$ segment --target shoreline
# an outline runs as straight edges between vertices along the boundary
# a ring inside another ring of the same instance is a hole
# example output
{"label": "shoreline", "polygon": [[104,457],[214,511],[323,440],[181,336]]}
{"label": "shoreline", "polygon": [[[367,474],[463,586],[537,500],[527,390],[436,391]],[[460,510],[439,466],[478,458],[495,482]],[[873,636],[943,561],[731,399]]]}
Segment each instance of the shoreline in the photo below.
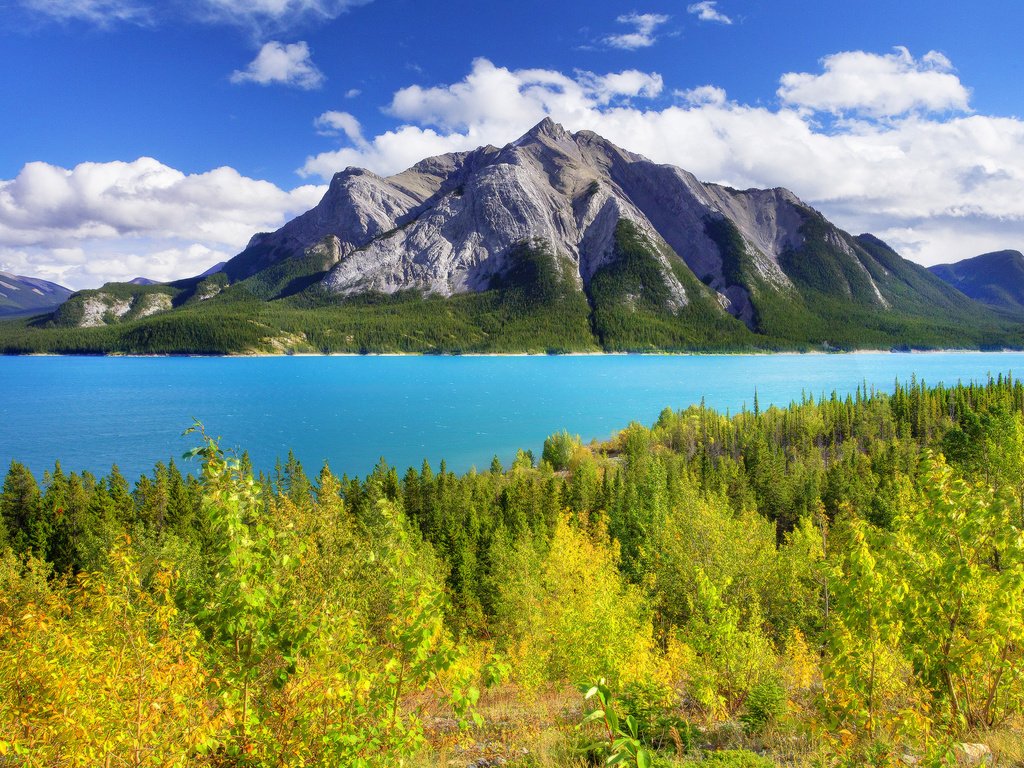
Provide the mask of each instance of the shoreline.
{"label": "shoreline", "polygon": [[153,354],[131,353],[84,353],[72,354],[47,352],[9,353],[0,354],[1,358],[28,358],[51,357],[57,358],[152,359],[170,358],[191,359],[262,359],[285,358],[380,358],[384,357],[407,358],[551,358],[596,357],[741,357],[895,355],[980,354],[1024,354],[1024,349],[1009,348],[986,350],[971,348],[942,348],[938,349],[903,350],[887,349],[825,350],[731,351],[710,351],[706,352],[678,351],[608,352],[601,351],[552,353],[546,352],[514,352],[500,353],[478,352],[457,353],[443,352],[345,352],[331,353],[309,352],[279,353],[260,352],[252,353],[157,353]]}

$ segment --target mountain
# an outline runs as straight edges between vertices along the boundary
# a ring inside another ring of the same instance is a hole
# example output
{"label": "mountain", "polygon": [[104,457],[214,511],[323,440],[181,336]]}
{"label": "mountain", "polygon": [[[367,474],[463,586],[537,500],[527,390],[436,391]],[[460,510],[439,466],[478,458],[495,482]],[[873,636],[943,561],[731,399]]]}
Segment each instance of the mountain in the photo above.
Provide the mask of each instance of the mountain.
{"label": "mountain", "polygon": [[135,285],[143,286],[154,285],[158,284],[158,281],[143,277],[140,276],[128,281],[128,284]]}
{"label": "mountain", "polygon": [[7,317],[51,312],[71,295],[72,291],[58,284],[36,278],[14,275],[0,270],[0,317]]}
{"label": "mountain", "polygon": [[[392,294],[411,289],[436,296],[485,291],[501,283],[521,263],[524,243],[544,250],[560,278],[587,296],[593,328],[605,348],[685,345],[688,341],[743,335],[729,319],[736,318],[753,334],[802,342],[851,344],[868,336],[884,345],[914,341],[904,334],[927,319],[947,328],[969,319],[976,307],[922,268],[903,259],[876,238],[843,233],[786,189],[741,191],[700,181],[684,170],[655,163],[620,148],[588,130],[573,134],[547,119],[513,144],[430,158],[388,179],[354,167],[336,175],[320,204],[274,233],[259,235],[223,269],[233,281],[248,280],[262,297],[275,299],[316,285],[325,293],[343,297],[371,293]],[[705,333],[693,333],[693,323],[682,322],[699,313]],[[664,331],[651,336],[652,324]]]}
{"label": "mountain", "polygon": [[1015,250],[1004,250],[984,254],[954,263],[933,266],[929,268],[932,273],[971,298],[997,308],[1024,313],[1024,254]]}
{"label": "mountain", "polygon": [[[45,342],[76,351],[462,351],[806,349],[1024,345],[1024,329],[975,302],[871,235],[851,236],[784,188],[739,190],[703,182],[681,168],[651,162],[588,131],[573,133],[546,119],[514,143],[429,158],[390,178],[352,167],[334,176],[320,204],[273,232],[255,234],[246,248],[215,273],[152,287],[114,284],[76,294],[48,321],[21,333],[7,350],[32,349]],[[116,334],[87,335],[78,328],[91,325],[117,326]]]}

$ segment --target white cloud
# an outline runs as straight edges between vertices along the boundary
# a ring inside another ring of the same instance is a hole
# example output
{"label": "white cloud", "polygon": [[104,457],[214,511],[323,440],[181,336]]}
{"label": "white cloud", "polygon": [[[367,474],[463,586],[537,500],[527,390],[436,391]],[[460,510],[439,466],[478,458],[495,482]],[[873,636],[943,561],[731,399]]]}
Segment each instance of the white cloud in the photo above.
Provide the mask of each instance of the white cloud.
{"label": "white cloud", "polygon": [[699,106],[703,105],[714,106],[719,106],[724,105],[727,100],[727,95],[725,90],[719,87],[709,85],[705,85],[690,89],[673,91],[673,95],[678,98],[693,106]]}
{"label": "white cloud", "polygon": [[628,50],[633,50],[652,46],[656,40],[654,33],[657,27],[667,22],[670,17],[666,15],[649,13],[639,14],[635,12],[619,16],[616,21],[621,24],[631,25],[635,28],[633,32],[611,35],[603,39],[605,43],[613,47]]}
{"label": "white cloud", "polygon": [[344,95],[346,99],[352,99],[357,97],[361,95],[362,91],[356,88],[352,88],[347,90]]}
{"label": "white cloud", "polygon": [[263,85],[278,84],[296,87],[307,90],[319,88],[323,83],[325,78],[312,61],[308,44],[303,41],[287,45],[276,41],[271,41],[263,45],[256,57],[248,66],[246,70],[237,70],[231,74],[231,82],[238,84],[251,82]]}
{"label": "white cloud", "polygon": [[456,84],[425,89],[415,85],[402,89],[395,93],[388,111],[393,116],[435,126],[442,129],[471,130],[478,124],[531,125],[556,110],[580,111],[591,108],[594,104],[605,105],[619,98],[658,96],[663,88],[663,80],[660,74],[630,70],[602,75],[582,71],[571,77],[556,71],[539,69],[510,70],[496,66],[487,59],[478,58],[473,63],[471,72],[464,80]]}
{"label": "white cloud", "polygon": [[320,115],[313,123],[321,135],[334,136],[343,134],[354,144],[358,146],[365,146],[365,141],[363,137],[360,123],[354,116],[347,112],[329,111]]}
{"label": "white cloud", "polygon": [[[384,132],[358,148],[350,146],[308,157],[298,172],[303,177],[319,176],[327,181],[335,173],[351,166],[370,168],[381,174],[394,173],[409,167],[427,157],[468,150],[489,142],[482,138],[474,138],[476,131],[466,134],[455,132],[440,133],[432,129],[406,125],[392,131]],[[503,141],[490,143],[504,143],[515,136],[503,134],[508,137]]]}
{"label": "white cloud", "polygon": [[84,21],[101,26],[105,26],[117,22],[127,22],[144,23],[150,19],[150,9],[145,3],[134,0],[22,0],[23,6],[29,10],[62,22],[71,20]]}
{"label": "white cloud", "polygon": [[[404,124],[370,138],[359,133],[360,143],[308,158],[299,173],[327,178],[350,164],[385,174],[397,172],[430,155],[471,149],[486,143],[504,145],[548,115],[572,130],[591,129],[625,148],[688,169],[701,178],[741,188],[786,186],[848,230],[889,236],[913,258],[926,263],[955,260],[998,247],[1024,248],[1024,120],[972,114],[937,114],[913,110],[878,121],[879,105],[871,100],[849,109],[844,119],[824,129],[807,106],[784,101],[778,108],[731,102],[723,89],[710,85],[672,92],[680,103],[659,107],[627,101],[659,95],[663,78],[653,73],[567,74],[549,70],[508,70],[479,58],[463,81],[431,88],[412,86],[396,91],[388,110]],[[895,101],[898,92],[920,100],[920,66],[941,68],[940,74],[948,74],[949,63],[932,54],[896,73],[882,67],[880,87]],[[966,89],[951,75],[963,92],[962,108],[967,109]]]}
{"label": "white cloud", "polygon": [[710,21],[729,25],[733,23],[732,19],[728,16],[716,9],[717,3],[715,0],[705,0],[689,5],[687,9],[689,13],[697,15],[698,19],[702,21]]}
{"label": "white cloud", "polygon": [[663,78],[658,73],[646,73],[636,70],[626,70],[621,72],[599,75],[587,72],[577,72],[577,82],[588,96],[594,99],[599,105],[605,105],[618,99],[641,98],[655,98],[663,91]]}
{"label": "white cloud", "polygon": [[79,20],[103,26],[118,22],[133,22],[140,23],[161,20],[179,21],[183,17],[206,23],[235,25],[248,28],[261,35],[331,21],[354,7],[367,4],[373,0],[18,0],[22,6],[30,11],[58,21]]}
{"label": "white cloud", "polygon": [[284,29],[307,23],[329,21],[338,17],[353,7],[367,4],[373,0],[201,0],[191,4],[196,12],[211,21],[266,28]]}
{"label": "white cloud", "polygon": [[0,247],[0,266],[6,271],[49,280],[73,289],[94,288],[110,281],[122,282],[142,277],[162,282],[199,274],[234,255],[235,251],[218,250],[199,244],[170,245],[161,241],[135,240],[128,242],[115,242],[101,249],[71,248],[49,250],[44,253],[34,249],[9,249]]}
{"label": "white cloud", "polygon": [[927,265],[956,262],[964,258],[1009,248],[1024,251],[1019,222],[984,218],[940,218],[878,229],[875,233],[905,257]]}
{"label": "white cloud", "polygon": [[778,96],[788,105],[837,114],[854,111],[877,117],[900,115],[912,111],[967,111],[970,93],[953,72],[951,62],[941,53],[930,51],[917,61],[905,47],[897,47],[892,54],[880,55],[859,51],[842,52],[825,57],[822,61],[824,72],[819,74],[801,73],[787,73],[781,78]]}
{"label": "white cloud", "polygon": [[147,157],[131,162],[83,163],[70,170],[40,162],[26,164],[16,178],[0,182],[0,265],[9,272],[55,278],[71,287],[90,287],[110,279],[130,279],[140,274],[153,279],[169,279],[195,274],[241,250],[255,232],[275,229],[291,218],[313,206],[321,198],[325,187],[302,186],[288,192],[270,183],[249,178],[226,166],[201,174],[185,174]]}
{"label": "white cloud", "polygon": [[[510,71],[481,58],[474,61],[472,70],[465,80],[450,86],[426,88],[414,85],[396,92],[387,111],[393,116],[412,122],[368,140],[358,132],[359,142],[345,131],[351,146],[309,157],[299,172],[303,176],[319,176],[327,180],[336,172],[352,165],[368,167],[380,173],[396,173],[428,156],[472,149],[484,143],[503,144],[515,138],[546,115],[579,114],[584,121],[589,110],[602,106],[624,106],[624,99],[656,97],[664,88],[661,75],[630,70],[602,75],[586,72],[577,72],[575,78],[553,71],[537,69]],[[317,122],[318,129],[323,130],[322,115]]]}

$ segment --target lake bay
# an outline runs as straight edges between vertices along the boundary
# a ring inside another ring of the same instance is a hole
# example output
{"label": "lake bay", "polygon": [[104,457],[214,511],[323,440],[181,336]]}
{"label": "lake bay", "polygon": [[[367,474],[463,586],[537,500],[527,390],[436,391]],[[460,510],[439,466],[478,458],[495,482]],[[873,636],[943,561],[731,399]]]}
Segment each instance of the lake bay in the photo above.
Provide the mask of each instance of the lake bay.
{"label": "lake bay", "polygon": [[495,454],[507,465],[518,449],[531,449],[539,456],[544,437],[563,428],[588,440],[607,438],[633,420],[650,425],[664,407],[679,409],[701,402],[723,411],[751,408],[756,388],[761,408],[785,404],[806,394],[851,393],[861,384],[890,392],[896,379],[952,384],[1024,370],[1024,353],[945,352],[905,354],[643,356],[639,355],[436,357],[432,356],[228,358],[10,357],[0,358],[0,462],[22,461],[38,476],[58,459],[66,470],[105,474],[115,462],[131,481],[158,461],[178,457],[196,441],[180,435],[195,419],[202,420],[211,434],[222,436],[222,447],[249,450],[256,468],[268,470],[292,448],[311,474],[327,460],[336,473],[366,474],[381,456],[401,471],[428,458],[435,468],[443,457],[452,471],[487,467]]}

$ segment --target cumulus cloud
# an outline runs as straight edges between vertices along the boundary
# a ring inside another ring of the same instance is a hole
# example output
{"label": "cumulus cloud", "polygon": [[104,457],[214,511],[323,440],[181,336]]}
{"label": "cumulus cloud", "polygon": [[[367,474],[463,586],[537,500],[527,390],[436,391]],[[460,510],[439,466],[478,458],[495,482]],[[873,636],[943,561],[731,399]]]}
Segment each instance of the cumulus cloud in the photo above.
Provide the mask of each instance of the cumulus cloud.
{"label": "cumulus cloud", "polygon": [[717,3],[715,0],[704,0],[688,6],[687,11],[697,16],[699,20],[704,21],[716,22],[728,25],[733,23],[732,19],[728,16],[716,9]]}
{"label": "cumulus cloud", "polygon": [[139,276],[162,282],[198,274],[234,255],[234,251],[218,250],[199,244],[165,247],[164,243],[141,241],[112,242],[102,249],[86,248],[67,248],[47,250],[45,254],[33,249],[9,249],[0,247],[0,264],[5,271],[49,280],[73,289],[96,288],[110,281],[127,281]]}
{"label": "cumulus cloud", "polygon": [[607,45],[626,50],[633,50],[652,46],[656,40],[654,33],[657,28],[668,21],[670,17],[666,15],[649,13],[639,14],[635,12],[619,16],[616,20],[618,23],[633,26],[634,30],[630,32],[607,36],[604,41]]}
{"label": "cumulus cloud", "polygon": [[646,73],[636,70],[626,70],[621,72],[601,75],[585,72],[577,73],[577,82],[588,96],[601,106],[619,99],[640,98],[652,98],[657,96],[663,91],[663,79],[658,73]]}
{"label": "cumulus cloud", "polygon": [[724,105],[727,99],[727,94],[725,90],[719,87],[709,85],[705,85],[689,89],[673,91],[673,95],[678,98],[693,106],[709,105],[718,106]]}
{"label": "cumulus cloud", "polygon": [[557,110],[583,110],[634,97],[648,98],[658,96],[664,87],[661,74],[629,70],[601,75],[579,70],[571,76],[552,70],[536,69],[511,70],[496,66],[484,57],[473,61],[471,73],[462,81],[449,86],[425,88],[415,85],[404,88],[395,93],[387,111],[393,116],[435,126],[445,130],[471,130],[480,124],[530,125]]}
{"label": "cumulus cloud", "polygon": [[[888,236],[910,256],[926,264],[954,260],[992,249],[995,240],[987,233],[998,232],[1004,247],[1024,248],[1024,120],[960,113],[884,108],[880,104],[943,103],[922,93],[920,74],[933,72],[951,77],[957,86],[946,91],[967,111],[967,91],[944,58],[932,53],[908,66],[902,52],[888,55],[859,54],[859,58],[879,59],[886,65],[876,69],[884,103],[865,97],[850,100],[844,119],[824,128],[807,102],[784,99],[775,107],[738,103],[713,84],[673,92],[674,104],[649,101],[663,92],[662,78],[654,73],[571,74],[541,69],[509,70],[479,58],[463,81],[430,88],[412,86],[396,91],[387,112],[403,122],[396,128],[356,142],[345,132],[348,146],[308,158],[299,173],[326,178],[349,165],[367,167],[381,174],[396,173],[428,155],[467,150],[486,143],[501,145],[518,137],[546,115],[574,130],[589,129],[656,161],[682,166],[704,179],[742,188],[786,186],[848,230]],[[835,70],[835,61],[828,57],[822,77]],[[793,83],[791,76],[784,74],[779,83]]]}
{"label": "cumulus cloud", "polygon": [[271,41],[263,45],[256,57],[245,70],[235,70],[230,77],[232,84],[255,83],[262,85],[278,84],[296,87],[307,90],[319,88],[323,83],[325,78],[312,61],[308,44],[303,41],[291,44],[285,44],[275,41]]}
{"label": "cumulus cloud", "polygon": [[185,174],[147,157],[130,162],[82,163],[71,170],[40,162],[26,164],[15,179],[0,181],[0,269],[51,278],[75,288],[94,286],[109,279],[130,279],[140,274],[153,279],[169,279],[195,274],[238,252],[255,232],[273,229],[316,204],[326,188],[308,185],[286,192],[271,183],[247,178],[227,166],[199,174]]}
{"label": "cumulus cloud", "polygon": [[951,62],[941,53],[932,50],[917,61],[905,47],[897,47],[892,54],[881,55],[860,51],[852,51],[833,54],[821,60],[825,71],[819,74],[803,73],[787,73],[781,78],[778,96],[786,104],[822,112],[841,113],[855,111],[877,117],[900,115],[912,111],[967,111],[970,93],[952,70]]}
{"label": "cumulus cloud", "polygon": [[332,136],[345,135],[349,141],[358,146],[365,146],[366,142],[363,137],[360,123],[354,116],[347,112],[329,111],[320,115],[313,123],[321,135]]}
{"label": "cumulus cloud", "polygon": [[[414,84],[395,93],[386,112],[409,123],[366,140],[360,131],[354,135],[338,125],[352,146],[308,157],[299,174],[305,177],[316,176],[328,179],[336,172],[350,165],[368,167],[380,173],[395,173],[428,156],[472,149],[486,143],[503,144],[515,138],[547,115],[579,114],[584,121],[587,113],[605,107],[624,108],[630,99],[656,97],[663,90],[663,78],[658,74],[630,70],[602,75],[579,71],[573,76],[542,69],[510,70],[496,66],[486,58],[474,61],[470,74],[462,81],[449,86],[424,88]],[[322,132],[325,118],[322,114],[315,126]]]}

